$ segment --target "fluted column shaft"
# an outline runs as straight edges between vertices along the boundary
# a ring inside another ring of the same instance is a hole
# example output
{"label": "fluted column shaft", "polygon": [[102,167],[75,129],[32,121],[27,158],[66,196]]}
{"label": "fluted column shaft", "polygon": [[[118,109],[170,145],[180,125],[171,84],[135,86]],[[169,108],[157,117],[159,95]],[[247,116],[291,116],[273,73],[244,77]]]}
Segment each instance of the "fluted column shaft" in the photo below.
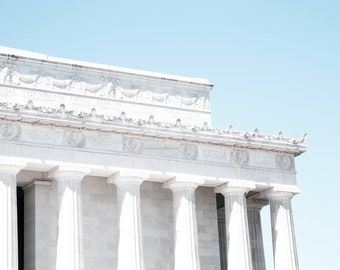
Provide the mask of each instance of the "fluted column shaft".
{"label": "fluted column shaft", "polygon": [[266,203],[266,202],[258,200],[248,199],[247,202],[247,211],[249,227],[249,233],[251,249],[252,257],[253,270],[266,270],[263,239],[260,212],[262,208]]}
{"label": "fluted column shaft", "polygon": [[286,192],[272,192],[266,197],[269,199],[271,214],[272,231],[272,235],[274,258],[275,270],[297,270],[299,269],[297,253],[295,236],[292,212],[291,203],[291,199],[294,195],[294,193]]}
{"label": "fluted column shaft", "polygon": [[57,181],[59,206],[58,223],[57,257],[56,262],[56,270],[80,270],[84,269],[83,262],[83,240],[82,221],[81,198],[81,180],[85,177],[85,172],[75,171],[71,171],[55,170],[52,175]]}
{"label": "fluted column shaft", "polygon": [[22,167],[10,165],[0,165],[0,269],[9,270],[18,270],[18,246],[17,223],[17,207],[16,184],[16,176],[18,172],[22,169]]}
{"label": "fluted column shaft", "polygon": [[198,185],[194,183],[181,183],[174,182],[169,184],[169,188],[172,190],[173,194],[174,223],[175,227],[175,270],[200,270],[200,264],[198,251],[197,228],[195,201],[195,190]]}
{"label": "fluted column shaft", "polygon": [[144,268],[143,253],[141,219],[140,200],[140,186],[143,180],[137,177],[119,177],[114,182],[117,187],[117,201],[119,217],[119,233],[118,256],[118,270],[143,270]]}
{"label": "fluted column shaft", "polygon": [[227,184],[217,187],[216,192],[222,193],[225,198],[225,212],[227,244],[227,270],[252,270],[252,262],[248,227],[247,208],[246,200],[245,196],[246,194],[252,186],[252,185],[233,186],[228,183]]}

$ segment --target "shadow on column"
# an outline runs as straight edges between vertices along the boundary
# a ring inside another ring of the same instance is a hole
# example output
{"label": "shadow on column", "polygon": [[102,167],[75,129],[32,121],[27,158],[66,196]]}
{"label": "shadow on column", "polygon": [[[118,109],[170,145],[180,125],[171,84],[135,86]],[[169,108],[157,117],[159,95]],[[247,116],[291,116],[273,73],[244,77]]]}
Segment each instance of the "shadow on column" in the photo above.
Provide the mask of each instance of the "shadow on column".
{"label": "shadow on column", "polygon": [[218,193],[216,195],[216,200],[218,219],[218,228],[219,240],[220,260],[220,264],[221,270],[227,270],[227,258],[226,254],[227,250],[226,229],[225,218],[224,197],[222,194]]}
{"label": "shadow on column", "polygon": [[18,231],[18,270],[23,270],[24,268],[24,193],[21,187],[17,187],[17,219],[18,227],[17,225]]}

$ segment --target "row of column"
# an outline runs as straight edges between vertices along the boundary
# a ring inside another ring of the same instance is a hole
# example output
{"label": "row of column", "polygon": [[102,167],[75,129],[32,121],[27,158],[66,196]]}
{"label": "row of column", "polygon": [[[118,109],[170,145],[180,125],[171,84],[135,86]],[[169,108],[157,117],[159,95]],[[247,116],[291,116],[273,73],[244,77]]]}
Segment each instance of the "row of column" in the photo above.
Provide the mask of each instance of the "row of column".
{"label": "row of column", "polygon": [[[245,194],[255,186],[241,184],[233,185],[229,183],[217,187],[215,191],[224,195],[225,201],[226,261],[228,270],[265,270],[261,226],[259,215],[261,207],[256,201],[248,205],[248,214]],[[83,169],[59,167],[48,174],[57,180],[59,205],[57,255],[56,270],[83,270],[83,259],[81,209],[81,181],[88,172]],[[141,225],[140,200],[140,186],[144,179],[138,176],[114,176],[109,180],[117,186],[117,200],[119,219],[118,270],[144,270]],[[195,190],[199,184],[188,181],[180,181],[174,178],[166,183],[164,187],[172,189],[173,199],[175,234],[175,270],[200,270],[197,239],[197,229],[195,209]],[[18,251],[17,246],[16,175],[24,166],[11,164],[0,166],[0,269],[17,270]],[[271,212],[275,270],[298,270],[298,265],[290,200],[294,193],[273,190],[265,195],[270,202]],[[248,218],[251,219],[252,228],[248,229]],[[252,241],[253,252],[251,252],[250,240]]]}
{"label": "row of column", "polygon": [[[222,265],[225,264],[225,268],[229,270],[266,270],[265,263],[262,232],[260,215],[260,211],[266,203],[266,200],[246,199],[246,195],[248,191],[255,188],[252,184],[248,185],[240,181],[237,185],[228,183],[216,188],[216,192],[224,194],[225,204],[225,231],[226,245],[225,249],[226,253],[225,261],[222,260]],[[298,192],[294,189],[281,191],[276,188],[273,188],[262,193],[262,196],[269,200],[271,215],[273,251],[275,270],[299,270],[291,204],[291,198]]]}

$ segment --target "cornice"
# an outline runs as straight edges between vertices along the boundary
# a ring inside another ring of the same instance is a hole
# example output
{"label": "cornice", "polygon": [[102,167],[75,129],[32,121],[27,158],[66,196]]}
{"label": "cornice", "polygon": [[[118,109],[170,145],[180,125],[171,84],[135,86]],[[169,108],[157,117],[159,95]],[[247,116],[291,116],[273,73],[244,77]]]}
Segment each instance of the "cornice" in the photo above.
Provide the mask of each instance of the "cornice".
{"label": "cornice", "polygon": [[218,129],[209,127],[208,124],[201,126],[186,126],[181,124],[180,118],[174,123],[160,122],[152,115],[147,119],[139,119],[127,118],[123,111],[119,116],[109,115],[98,115],[94,108],[90,112],[72,111],[68,111],[62,103],[60,108],[40,107],[36,107],[30,100],[27,105],[23,105],[6,103],[0,103],[0,119],[16,122],[63,127],[85,130],[93,130],[139,136],[176,140],[182,140],[190,142],[207,144],[228,146],[252,149],[257,149],[292,154],[296,157],[306,151],[306,134],[300,139],[287,137],[283,136],[281,132],[277,135],[260,134],[256,128],[253,132],[236,131],[231,125],[228,129]]}

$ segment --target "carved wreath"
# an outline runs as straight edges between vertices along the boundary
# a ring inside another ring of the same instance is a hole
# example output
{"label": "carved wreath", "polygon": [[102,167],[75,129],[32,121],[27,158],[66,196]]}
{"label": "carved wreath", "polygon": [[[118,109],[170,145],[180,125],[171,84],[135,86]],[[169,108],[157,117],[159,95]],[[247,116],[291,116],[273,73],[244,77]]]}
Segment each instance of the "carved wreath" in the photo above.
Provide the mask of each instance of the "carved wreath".
{"label": "carved wreath", "polygon": [[247,151],[246,151],[242,149],[233,149],[230,154],[231,160],[234,164],[238,164],[240,165],[247,164],[249,159],[249,155],[248,155]]}

